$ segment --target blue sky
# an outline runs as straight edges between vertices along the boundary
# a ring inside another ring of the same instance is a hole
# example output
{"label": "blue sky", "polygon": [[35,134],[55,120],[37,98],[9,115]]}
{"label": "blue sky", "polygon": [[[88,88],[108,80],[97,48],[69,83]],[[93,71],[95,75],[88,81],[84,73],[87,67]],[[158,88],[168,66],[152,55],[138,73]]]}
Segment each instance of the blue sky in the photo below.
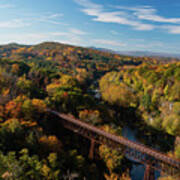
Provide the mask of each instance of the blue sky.
{"label": "blue sky", "polygon": [[143,50],[159,52],[180,53],[180,0],[0,0],[0,44],[4,44],[12,42],[27,44],[34,44],[46,41],[55,41],[70,44],[84,46],[93,46],[125,51],[138,50]]}

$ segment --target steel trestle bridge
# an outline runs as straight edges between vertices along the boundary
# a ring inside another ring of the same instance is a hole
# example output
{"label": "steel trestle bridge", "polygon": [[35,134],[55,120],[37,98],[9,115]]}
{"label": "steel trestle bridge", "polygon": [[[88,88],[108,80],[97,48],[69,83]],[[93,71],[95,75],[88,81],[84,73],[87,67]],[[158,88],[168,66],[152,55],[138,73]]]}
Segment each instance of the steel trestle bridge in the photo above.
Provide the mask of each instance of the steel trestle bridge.
{"label": "steel trestle bridge", "polygon": [[128,157],[140,163],[145,165],[146,169],[145,170],[144,176],[144,180],[153,180],[155,179],[154,174],[154,170],[157,170],[167,175],[177,176],[180,180],[180,161],[176,159],[170,157],[158,151],[136,142],[131,141],[126,138],[109,133],[100,129],[96,127],[83,122],[68,115],[64,114],[48,109],[46,111],[55,115],[61,119],[60,123],[67,129],[68,129],[87,138],[91,141],[91,145],[89,153],[89,157],[93,159],[94,149],[94,145],[95,143],[102,144],[109,146],[111,148],[115,148],[123,153]]}

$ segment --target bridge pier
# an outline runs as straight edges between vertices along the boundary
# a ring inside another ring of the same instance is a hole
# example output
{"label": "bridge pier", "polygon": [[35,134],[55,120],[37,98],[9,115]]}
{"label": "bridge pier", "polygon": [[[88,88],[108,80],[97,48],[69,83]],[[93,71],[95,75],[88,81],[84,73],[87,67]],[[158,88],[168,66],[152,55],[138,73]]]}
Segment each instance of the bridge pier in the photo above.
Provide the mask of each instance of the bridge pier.
{"label": "bridge pier", "polygon": [[149,164],[147,164],[145,168],[144,179],[145,180],[155,180],[155,179],[154,168],[153,170]]}
{"label": "bridge pier", "polygon": [[90,144],[89,155],[89,159],[93,160],[94,158],[94,154],[95,140],[93,139],[92,138],[90,143],[92,144]]}

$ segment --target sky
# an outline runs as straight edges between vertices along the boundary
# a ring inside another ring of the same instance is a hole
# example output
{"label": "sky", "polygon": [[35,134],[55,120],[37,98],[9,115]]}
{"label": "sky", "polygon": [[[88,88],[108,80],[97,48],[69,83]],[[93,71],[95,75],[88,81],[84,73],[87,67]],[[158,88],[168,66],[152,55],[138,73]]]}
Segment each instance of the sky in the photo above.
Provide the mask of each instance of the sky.
{"label": "sky", "polygon": [[14,42],[22,44],[35,44],[47,41],[53,41],[80,46],[108,48],[117,51],[148,51],[174,53],[180,53],[180,0],[0,0],[0,44],[5,44]]}

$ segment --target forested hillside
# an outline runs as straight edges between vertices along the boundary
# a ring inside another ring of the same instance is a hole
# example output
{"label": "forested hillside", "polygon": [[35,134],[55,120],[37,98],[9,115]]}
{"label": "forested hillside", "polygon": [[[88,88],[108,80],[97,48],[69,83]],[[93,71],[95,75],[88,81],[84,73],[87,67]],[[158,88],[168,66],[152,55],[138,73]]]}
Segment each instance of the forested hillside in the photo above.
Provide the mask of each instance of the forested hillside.
{"label": "forested hillside", "polygon": [[85,48],[55,43],[48,42],[32,46],[27,46],[15,44],[0,46],[0,179],[12,179],[25,180],[44,179],[55,180],[71,178],[93,180],[97,179],[116,180],[130,180],[130,172],[132,164],[128,159],[114,149],[110,149],[103,145],[97,147],[96,158],[92,160],[88,159],[89,145],[89,141],[63,128],[58,123],[59,119],[45,112],[47,107],[57,111],[69,114],[107,131],[121,136],[123,127],[128,124],[144,134],[142,142],[149,145],[153,142],[158,144],[161,150],[173,157],[180,158],[180,144],[179,140],[180,134],[180,64],[178,60],[147,58],[132,57],[100,51],[89,48]]}

